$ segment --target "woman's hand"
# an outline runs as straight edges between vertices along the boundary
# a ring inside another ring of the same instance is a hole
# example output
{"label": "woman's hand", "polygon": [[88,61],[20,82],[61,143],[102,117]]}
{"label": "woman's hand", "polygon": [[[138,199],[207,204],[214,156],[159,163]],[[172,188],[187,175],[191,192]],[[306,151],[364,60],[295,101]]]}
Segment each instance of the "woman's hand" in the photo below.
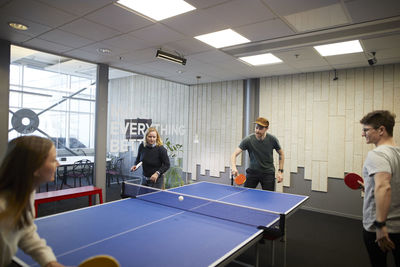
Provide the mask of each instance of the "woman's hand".
{"label": "woman's hand", "polygon": [[135,165],[131,167],[130,171],[133,172],[137,169],[136,165]]}
{"label": "woman's hand", "polygon": [[150,178],[150,180],[154,183],[156,183],[157,179],[158,179],[159,175],[156,171]]}

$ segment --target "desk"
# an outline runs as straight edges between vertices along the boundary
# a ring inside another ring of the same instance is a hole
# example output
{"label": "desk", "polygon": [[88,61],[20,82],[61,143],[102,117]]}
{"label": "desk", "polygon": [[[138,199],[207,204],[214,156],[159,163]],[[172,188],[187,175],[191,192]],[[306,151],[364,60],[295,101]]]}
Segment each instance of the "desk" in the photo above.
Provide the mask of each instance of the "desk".
{"label": "desk", "polygon": [[[68,156],[66,157],[57,157],[57,159],[60,165],[60,166],[58,167],[63,168],[63,177],[61,185],[61,189],[64,185],[70,186],[67,183],[66,178],[67,180],[67,171],[68,167],[73,166],[75,162],[79,161],[80,160],[89,160],[94,164],[95,157],[93,156]],[[106,158],[106,162],[111,161],[111,158]],[[66,160],[61,160],[61,159],[65,159]]]}
{"label": "desk", "polygon": [[[72,166],[76,161],[83,160],[89,160],[92,162],[94,162],[94,156],[68,156],[66,157],[57,157],[58,162],[60,163],[60,167],[67,166]],[[66,160],[61,160],[62,158]]]}
{"label": "desk", "polygon": [[[99,254],[107,254],[116,258],[122,266],[222,266],[233,260],[237,255],[263,238],[264,230],[252,226],[184,210],[169,206],[153,203],[139,197],[126,199],[37,219],[38,232],[53,249],[59,261],[68,266],[76,266],[86,258]],[[257,209],[267,209],[288,215],[303,203],[308,197],[304,196],[272,192],[205,182],[200,182],[172,189],[161,191],[160,197],[164,194],[170,192],[178,194],[185,194],[185,200],[181,201],[174,198],[177,205],[188,203],[186,194],[218,201],[253,207]],[[273,214],[262,223],[268,228],[279,221],[279,215]],[[33,259],[19,251],[17,257],[28,264],[33,264]],[[154,193],[143,196],[156,196],[160,193]]]}

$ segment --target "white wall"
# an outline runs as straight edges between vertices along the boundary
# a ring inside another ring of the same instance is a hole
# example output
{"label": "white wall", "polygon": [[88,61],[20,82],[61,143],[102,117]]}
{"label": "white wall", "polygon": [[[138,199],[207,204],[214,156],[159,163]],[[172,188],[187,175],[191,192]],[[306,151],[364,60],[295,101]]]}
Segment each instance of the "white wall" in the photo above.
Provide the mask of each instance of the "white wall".
{"label": "white wall", "polygon": [[260,82],[260,116],[266,116],[270,121],[270,132],[278,137],[285,152],[285,173],[284,186],[290,186],[290,172],[297,172],[297,167],[304,167],[304,179],[311,180],[311,190],[326,192],[329,190],[327,181],[328,177],[344,178],[344,172],[354,172],[361,173],[362,165],[367,153],[374,146],[365,144],[361,136],[361,126],[358,121],[368,112],[379,109],[387,109],[397,114],[396,123],[394,133],[396,142],[400,145],[400,64],[342,70],[338,71],[338,80],[333,82],[334,72],[321,72],[262,78]]}
{"label": "white wall", "polygon": [[[192,174],[192,179],[197,179],[196,174],[196,165],[200,165],[200,174],[205,175],[207,169],[210,171],[210,176],[219,177],[221,172],[225,172],[225,167],[230,165],[230,156],[239,144],[242,138],[243,110],[243,81],[230,81],[226,82],[203,84],[190,87],[189,121],[189,134],[188,167],[187,171]],[[194,138],[197,133],[199,139],[199,143],[194,143]],[[237,163],[241,163],[241,157],[238,157]]]}

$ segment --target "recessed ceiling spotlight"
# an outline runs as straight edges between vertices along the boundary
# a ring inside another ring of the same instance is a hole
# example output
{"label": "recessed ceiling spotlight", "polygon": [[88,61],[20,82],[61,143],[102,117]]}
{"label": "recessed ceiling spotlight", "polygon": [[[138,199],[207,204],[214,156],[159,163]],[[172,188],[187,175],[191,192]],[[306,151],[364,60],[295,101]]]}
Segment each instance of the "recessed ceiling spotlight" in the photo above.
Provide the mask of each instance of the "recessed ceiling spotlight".
{"label": "recessed ceiling spotlight", "polygon": [[99,48],[96,50],[100,53],[105,54],[111,54],[111,50],[107,48]]}
{"label": "recessed ceiling spotlight", "polygon": [[29,29],[29,26],[25,25],[21,23],[15,22],[9,22],[8,25],[13,28],[17,30],[25,31]]}

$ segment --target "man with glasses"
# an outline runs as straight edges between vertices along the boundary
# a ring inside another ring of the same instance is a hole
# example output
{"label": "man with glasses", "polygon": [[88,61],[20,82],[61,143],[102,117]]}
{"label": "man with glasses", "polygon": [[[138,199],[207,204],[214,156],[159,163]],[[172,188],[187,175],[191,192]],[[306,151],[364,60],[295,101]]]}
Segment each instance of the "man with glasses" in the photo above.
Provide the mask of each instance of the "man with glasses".
{"label": "man with glasses", "polygon": [[255,133],[244,138],[231,156],[231,165],[232,175],[237,176],[238,172],[236,166],[236,158],[242,151],[247,150],[249,154],[250,161],[250,165],[248,169],[246,169],[246,178],[245,187],[256,188],[259,182],[261,185],[263,190],[275,191],[275,169],[273,161],[273,150],[275,149],[279,155],[279,168],[276,177],[278,183],[283,181],[284,154],[277,138],[270,134],[266,134],[269,126],[269,122],[266,118],[260,117],[255,121]]}
{"label": "man with glasses", "polygon": [[395,115],[385,110],[378,110],[369,113],[363,117],[360,121],[362,125],[362,135],[365,139],[367,144],[374,144],[375,148],[369,152],[364,163],[363,170],[365,196],[363,206],[363,234],[364,240],[370,259],[372,266],[387,266],[386,260],[387,256],[387,252],[392,251],[395,259],[396,266],[400,267],[400,147],[396,146],[393,137],[393,130],[395,123]]}

